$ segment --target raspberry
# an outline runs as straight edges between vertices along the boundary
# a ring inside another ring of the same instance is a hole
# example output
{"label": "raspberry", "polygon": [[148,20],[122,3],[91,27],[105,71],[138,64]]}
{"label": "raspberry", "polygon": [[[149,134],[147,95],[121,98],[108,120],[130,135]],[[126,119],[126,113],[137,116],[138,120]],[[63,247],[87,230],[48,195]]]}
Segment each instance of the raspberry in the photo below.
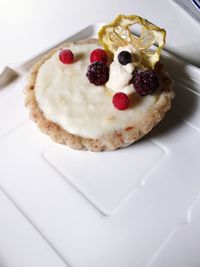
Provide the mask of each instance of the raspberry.
{"label": "raspberry", "polygon": [[69,64],[73,63],[74,59],[74,56],[71,50],[67,49],[63,49],[65,50],[61,50],[59,54],[59,58],[62,63],[65,64]]}
{"label": "raspberry", "polygon": [[115,94],[112,99],[113,104],[116,109],[120,110],[124,110],[128,108],[129,104],[129,100],[128,96],[124,93],[123,92],[119,92]]}
{"label": "raspberry", "polygon": [[131,54],[127,51],[123,51],[118,54],[118,59],[119,63],[123,64],[121,65],[126,65],[131,62],[132,62],[132,58]]}
{"label": "raspberry", "polygon": [[155,72],[150,70],[147,70],[142,72],[138,71],[133,78],[132,82],[133,82],[134,87],[138,94],[142,95],[140,96],[145,96],[145,95],[153,93],[158,87],[159,86],[159,82]]}
{"label": "raspberry", "polygon": [[91,83],[92,83],[98,86],[99,85],[104,85],[108,80],[109,74],[109,70],[108,66],[104,64],[101,62],[95,62],[88,66],[88,67],[86,75]]}
{"label": "raspberry", "polygon": [[92,51],[90,55],[90,61],[91,63],[96,62],[104,62],[102,63],[107,64],[108,58],[106,51],[102,49],[96,49]]}

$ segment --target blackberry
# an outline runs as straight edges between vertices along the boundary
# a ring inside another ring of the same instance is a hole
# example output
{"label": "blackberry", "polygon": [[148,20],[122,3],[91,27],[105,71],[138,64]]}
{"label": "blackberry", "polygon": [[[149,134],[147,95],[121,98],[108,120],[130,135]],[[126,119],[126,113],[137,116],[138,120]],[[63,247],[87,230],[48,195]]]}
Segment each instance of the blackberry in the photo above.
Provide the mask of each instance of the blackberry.
{"label": "blackberry", "polygon": [[132,62],[132,58],[131,54],[127,51],[123,51],[118,54],[118,59],[119,63],[121,63],[123,65],[127,65],[127,64]]}
{"label": "blackberry", "polygon": [[88,78],[90,82],[98,86],[99,85],[103,85],[108,81],[109,75],[109,70],[108,66],[101,62],[95,62],[88,66],[88,67],[86,75]]}
{"label": "blackberry", "polygon": [[140,96],[145,96],[145,95],[153,93],[158,87],[159,85],[158,77],[157,77],[155,72],[150,70],[147,70],[142,72],[140,71],[136,72],[132,80],[134,87],[138,94],[142,95]]}

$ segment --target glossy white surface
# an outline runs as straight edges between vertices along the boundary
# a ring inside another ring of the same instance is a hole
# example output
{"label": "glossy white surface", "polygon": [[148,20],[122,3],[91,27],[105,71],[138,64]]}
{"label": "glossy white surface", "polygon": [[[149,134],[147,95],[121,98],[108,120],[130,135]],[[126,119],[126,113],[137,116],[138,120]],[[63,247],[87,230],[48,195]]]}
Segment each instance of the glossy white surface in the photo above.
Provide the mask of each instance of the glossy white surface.
{"label": "glossy white surface", "polygon": [[1,220],[0,225],[0,267],[14,267],[18,266],[23,267],[31,266],[36,267],[40,266],[59,267],[66,267],[64,260],[59,257],[57,251],[52,247],[48,244],[48,240],[46,240],[35,226],[30,222],[26,216],[16,209],[15,205],[9,195],[6,194],[4,190],[0,186],[0,216]]}

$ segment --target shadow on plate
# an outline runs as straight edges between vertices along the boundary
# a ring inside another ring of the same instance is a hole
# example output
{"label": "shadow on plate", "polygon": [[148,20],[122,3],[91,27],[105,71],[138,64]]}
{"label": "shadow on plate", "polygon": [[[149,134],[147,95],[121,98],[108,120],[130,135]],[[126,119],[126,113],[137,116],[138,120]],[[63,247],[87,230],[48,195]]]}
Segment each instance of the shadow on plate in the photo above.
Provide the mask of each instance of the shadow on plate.
{"label": "shadow on plate", "polygon": [[0,75],[0,90],[2,90],[9,84],[15,80],[19,76],[17,72],[9,67],[6,67],[2,73]]}
{"label": "shadow on plate", "polygon": [[181,62],[176,61],[171,57],[164,57],[162,61],[169,72],[171,77],[174,81],[174,89],[176,94],[174,99],[172,103],[172,107],[170,111],[168,111],[164,119],[148,134],[146,138],[154,138],[163,135],[169,134],[175,131],[183,125],[184,121],[190,121],[191,118],[196,111],[199,103],[199,99],[198,89],[196,89],[197,85],[200,86],[199,84],[192,80],[188,74],[186,69],[186,65]]}

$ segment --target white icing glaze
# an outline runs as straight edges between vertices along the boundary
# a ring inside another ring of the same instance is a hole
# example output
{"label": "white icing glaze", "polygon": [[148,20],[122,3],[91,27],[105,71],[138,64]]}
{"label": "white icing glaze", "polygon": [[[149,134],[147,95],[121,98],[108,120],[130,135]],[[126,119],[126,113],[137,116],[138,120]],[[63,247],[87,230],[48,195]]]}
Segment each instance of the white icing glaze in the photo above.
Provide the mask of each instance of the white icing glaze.
{"label": "white icing glaze", "polygon": [[[90,83],[86,76],[87,67],[90,64],[89,59],[90,52],[98,47],[97,45],[91,44],[83,44],[78,46],[71,45],[70,49],[73,51],[76,59],[74,63],[67,65],[61,63],[58,56],[60,52],[57,52],[40,67],[37,76],[35,90],[36,99],[40,108],[43,112],[46,118],[58,124],[71,133],[84,137],[91,138],[96,138],[113,131],[128,127],[131,121],[142,112],[150,108],[156,101],[157,97],[154,95],[150,95],[143,97],[139,97],[137,93],[130,95],[133,102],[127,110],[121,111],[115,109],[112,103],[112,97],[114,93],[109,89],[104,86],[96,86]],[[130,86],[123,89],[130,92]]]}

